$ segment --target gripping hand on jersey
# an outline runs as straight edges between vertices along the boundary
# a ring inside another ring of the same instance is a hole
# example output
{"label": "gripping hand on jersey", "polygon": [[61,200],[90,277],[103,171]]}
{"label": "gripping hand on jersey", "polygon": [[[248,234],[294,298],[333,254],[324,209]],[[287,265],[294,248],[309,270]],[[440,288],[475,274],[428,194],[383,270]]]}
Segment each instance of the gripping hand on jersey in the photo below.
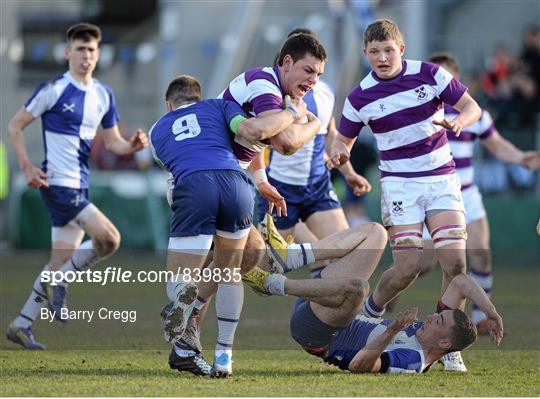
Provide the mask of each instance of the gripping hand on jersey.
{"label": "gripping hand on jersey", "polygon": [[293,114],[295,121],[299,120],[302,118],[306,117],[308,112],[306,103],[300,98],[296,99],[292,99],[288,94],[284,98],[284,105],[285,109],[287,109]]}
{"label": "gripping hand on jersey", "polygon": [[431,122],[435,125],[437,125],[449,130],[453,131],[457,137],[460,135],[463,128],[460,122],[455,119],[452,120],[444,118],[444,119],[440,121],[434,120]]}
{"label": "gripping hand on jersey", "polygon": [[396,333],[403,329],[408,327],[417,320],[418,308],[411,308],[397,314],[391,324],[387,328],[388,332]]}

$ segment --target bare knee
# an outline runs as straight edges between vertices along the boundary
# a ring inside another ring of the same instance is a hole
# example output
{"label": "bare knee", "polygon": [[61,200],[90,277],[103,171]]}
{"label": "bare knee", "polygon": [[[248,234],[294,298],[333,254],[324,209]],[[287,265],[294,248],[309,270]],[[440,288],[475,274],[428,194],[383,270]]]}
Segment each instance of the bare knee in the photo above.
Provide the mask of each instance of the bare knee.
{"label": "bare knee", "polygon": [[374,222],[370,222],[365,224],[360,225],[360,227],[367,236],[368,240],[372,241],[377,247],[382,246],[383,248],[386,244],[388,238],[386,229],[381,225]]}
{"label": "bare knee", "polygon": [[443,272],[447,277],[452,278],[456,277],[457,275],[466,273],[466,266],[465,262],[461,259],[456,259],[452,262],[451,262],[443,267]]}
{"label": "bare knee", "polygon": [[100,257],[106,257],[111,255],[119,249],[121,238],[120,234],[116,228],[112,227],[112,228],[107,229],[106,233],[99,237],[94,239],[94,245],[96,251]]}

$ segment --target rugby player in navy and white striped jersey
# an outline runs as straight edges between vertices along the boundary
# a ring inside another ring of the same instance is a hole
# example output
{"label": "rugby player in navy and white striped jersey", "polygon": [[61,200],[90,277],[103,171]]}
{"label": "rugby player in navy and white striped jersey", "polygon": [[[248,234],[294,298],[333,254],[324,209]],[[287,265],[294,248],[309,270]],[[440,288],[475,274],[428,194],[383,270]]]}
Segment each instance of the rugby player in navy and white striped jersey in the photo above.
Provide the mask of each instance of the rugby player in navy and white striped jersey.
{"label": "rugby player in navy and white striped jersey", "polygon": [[[456,274],[465,272],[466,264],[465,253],[466,227],[460,186],[446,133],[447,128],[459,135],[463,129],[479,119],[482,110],[467,92],[467,88],[442,67],[431,63],[402,59],[405,47],[401,33],[394,21],[378,20],[368,26],[364,34],[365,55],[373,69],[349,95],[345,103],[337,139],[332,150],[330,166],[338,166],[349,158],[351,147],[363,126],[369,125],[375,136],[380,153],[381,189],[381,203],[383,224],[388,228],[394,259],[394,266],[383,273],[377,286],[364,305],[365,314],[376,318],[384,313],[385,305],[413,282],[421,271],[422,239],[422,227],[425,220],[432,236],[438,259],[443,269],[442,293]],[[461,112],[455,119],[444,118],[443,103],[451,105]]]}
{"label": "rugby player in navy and white striped jersey", "polygon": [[[172,217],[167,262],[168,270],[176,274],[167,282],[167,294],[173,305],[165,313],[165,339],[175,344],[168,360],[171,368],[188,371],[199,375],[208,375],[211,370],[202,357],[197,322],[200,312],[217,288],[216,311],[220,328],[213,371],[214,376],[225,377],[231,374],[231,349],[243,302],[243,292],[239,269],[247,236],[250,230],[254,204],[248,177],[233,152],[231,133],[250,140],[269,138],[294,122],[294,114],[305,114],[306,108],[297,107],[292,113],[286,110],[260,118],[246,119],[245,113],[236,103],[220,99],[202,100],[202,88],[196,78],[184,75],[171,81],[165,95],[168,112],[159,119],[150,130],[151,146],[154,156],[164,168],[172,174],[174,183],[171,198]],[[212,243],[214,242],[214,256],[220,262],[211,269],[215,278],[203,279],[196,284],[183,276],[201,272]]]}
{"label": "rugby player in navy and white striped jersey", "polygon": [[[93,72],[99,59],[99,44],[102,36],[99,27],[86,23],[78,23],[67,30],[67,46],[64,54],[70,68],[66,73],[39,86],[32,96],[10,121],[8,131],[15,154],[29,187],[40,190],[40,194],[52,220],[52,244],[51,259],[44,270],[70,272],[86,270],[118,249],[120,242],[120,234],[110,220],[88,200],[89,178],[88,161],[92,141],[100,124],[103,129],[106,148],[116,154],[130,154],[142,149],[148,145],[146,134],[140,130],[127,142],[120,134],[117,123],[119,119],[113,93],[108,87],[92,77]],[[66,304],[67,282],[63,281],[55,286],[41,282],[41,272],[34,282],[31,294],[16,319],[11,323],[7,333],[7,338],[29,349],[44,349],[43,345],[36,342],[30,327],[44,304],[48,304],[55,317],[62,322],[68,321],[60,315]],[[34,166],[29,159],[24,142],[23,130],[38,117],[41,117],[45,155],[41,168]],[[86,232],[92,239],[80,244]]]}

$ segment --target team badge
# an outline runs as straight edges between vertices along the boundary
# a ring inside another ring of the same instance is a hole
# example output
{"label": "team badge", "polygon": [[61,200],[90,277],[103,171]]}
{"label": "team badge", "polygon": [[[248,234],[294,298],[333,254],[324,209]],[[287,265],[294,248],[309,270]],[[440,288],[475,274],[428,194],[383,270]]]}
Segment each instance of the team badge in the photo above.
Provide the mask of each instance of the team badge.
{"label": "team badge", "polygon": [[392,204],[392,213],[400,215],[402,215],[404,210],[403,211],[403,206],[402,201],[393,201]]}
{"label": "team badge", "polygon": [[68,112],[74,113],[75,111],[75,104],[73,103],[69,104],[67,103],[63,103],[62,113],[63,112]]}
{"label": "team badge", "polygon": [[420,88],[415,89],[415,93],[417,94],[417,99],[420,100],[424,99],[426,97],[427,93],[424,86],[418,87]]}

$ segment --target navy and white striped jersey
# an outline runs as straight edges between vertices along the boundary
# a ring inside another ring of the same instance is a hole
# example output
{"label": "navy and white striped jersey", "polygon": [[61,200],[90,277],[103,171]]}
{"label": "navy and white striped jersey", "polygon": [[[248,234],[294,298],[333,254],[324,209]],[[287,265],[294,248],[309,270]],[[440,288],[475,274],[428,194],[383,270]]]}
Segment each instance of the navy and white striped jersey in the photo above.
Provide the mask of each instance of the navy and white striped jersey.
{"label": "navy and white striped jersey", "polygon": [[[357,353],[377,337],[383,333],[392,320],[375,319],[362,316],[358,316],[347,328],[340,330],[332,340],[325,361],[330,364],[335,365],[344,370],[348,370],[349,364]],[[421,346],[416,337],[416,333],[422,326],[422,322],[417,322],[407,328],[402,330],[395,336],[393,340],[384,350],[388,357],[388,363],[383,371],[387,373],[420,373],[428,366],[425,362],[425,357]]]}
{"label": "navy and white striped jersey", "polygon": [[324,161],[325,141],[327,132],[327,128],[332,116],[335,100],[334,94],[330,87],[323,81],[319,81],[303,98],[304,102],[307,104],[308,110],[318,117],[321,122],[321,129],[316,136],[302,147],[294,154],[287,156],[280,154],[276,151],[272,151],[268,171],[268,175],[274,179],[287,184],[304,186],[318,181],[327,176],[328,172]]}
{"label": "navy and white striped jersey", "polygon": [[68,187],[77,189],[89,187],[89,179],[88,160],[92,141],[100,124],[104,128],[113,128],[119,120],[114,97],[111,89],[94,79],[87,87],[75,80],[69,71],[60,76],[39,86],[31,97],[25,104],[25,109],[36,118],[41,115],[45,158],[41,168],[46,172],[49,185]]}

